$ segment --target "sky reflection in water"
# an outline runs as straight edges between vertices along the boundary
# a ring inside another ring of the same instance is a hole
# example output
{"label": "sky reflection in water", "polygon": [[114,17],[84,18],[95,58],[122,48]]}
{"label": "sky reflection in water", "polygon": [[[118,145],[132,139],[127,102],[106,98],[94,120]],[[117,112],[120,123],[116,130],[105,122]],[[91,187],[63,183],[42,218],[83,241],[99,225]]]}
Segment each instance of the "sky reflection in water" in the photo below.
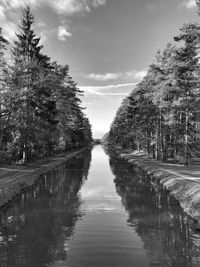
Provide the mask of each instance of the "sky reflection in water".
{"label": "sky reflection in water", "polygon": [[65,266],[72,267],[108,267],[113,266],[117,267],[170,266],[200,266],[200,235],[192,230],[192,222],[182,211],[178,203],[172,198],[157,184],[146,177],[144,173],[135,170],[124,162],[107,157],[101,147],[97,145],[92,152],[92,160],[90,165],[90,152],[78,157],[49,173],[38,182],[34,189],[23,195],[6,211],[2,212],[0,218],[0,267],[44,267],[48,266],[55,267]]}

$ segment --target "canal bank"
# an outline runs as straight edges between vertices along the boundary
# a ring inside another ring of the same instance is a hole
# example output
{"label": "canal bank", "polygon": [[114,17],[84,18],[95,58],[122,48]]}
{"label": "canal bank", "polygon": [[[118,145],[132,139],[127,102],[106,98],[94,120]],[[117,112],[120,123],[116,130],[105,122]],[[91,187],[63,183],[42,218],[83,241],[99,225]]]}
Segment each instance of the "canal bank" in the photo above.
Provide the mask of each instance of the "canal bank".
{"label": "canal bank", "polygon": [[151,179],[147,179],[143,171],[138,171],[127,162],[118,158],[108,157],[100,146],[94,146],[93,151],[87,151],[69,159],[63,164],[44,175],[32,187],[21,194],[10,204],[8,208],[0,212],[0,266],[11,267],[47,267],[75,266],[80,267],[108,267],[112,266],[119,267],[179,266],[200,267],[200,235],[194,231],[192,219],[184,213],[177,200],[169,195],[160,184],[153,185]]}
{"label": "canal bank", "polygon": [[60,154],[53,157],[37,160],[35,162],[22,166],[12,165],[4,166],[0,167],[0,209],[4,207],[18,195],[23,191],[33,186],[41,176],[49,172],[63,164],[70,159],[90,149],[89,146],[81,149],[72,151],[67,153]]}
{"label": "canal bank", "polygon": [[137,170],[137,169],[144,172],[144,176],[146,174],[147,178],[151,179],[152,183],[159,183],[174,197],[178,200],[185,213],[192,217],[198,224],[197,228],[200,228],[200,165],[188,166],[188,167],[181,165],[175,164],[171,164],[160,162],[148,157],[141,153],[129,153],[118,149],[114,149],[114,154],[112,150],[111,155],[117,157],[126,161],[130,164]]}

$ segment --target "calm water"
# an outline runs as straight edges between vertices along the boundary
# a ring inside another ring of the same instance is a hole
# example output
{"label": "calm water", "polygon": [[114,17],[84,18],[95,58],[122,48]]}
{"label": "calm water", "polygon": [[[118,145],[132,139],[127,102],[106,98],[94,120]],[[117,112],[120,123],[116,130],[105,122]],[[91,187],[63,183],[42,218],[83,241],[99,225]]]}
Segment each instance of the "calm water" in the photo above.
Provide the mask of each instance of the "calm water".
{"label": "calm water", "polygon": [[177,202],[164,191],[153,181],[147,179],[143,173],[136,171],[129,165],[121,161],[108,158],[101,147],[97,145],[92,152],[92,160],[89,152],[75,158],[41,178],[35,187],[20,197],[8,209],[0,214],[0,267],[42,267],[46,266],[53,267],[113,267],[173,266],[177,267],[192,266],[200,266],[200,234],[193,231],[192,222],[182,211]]}

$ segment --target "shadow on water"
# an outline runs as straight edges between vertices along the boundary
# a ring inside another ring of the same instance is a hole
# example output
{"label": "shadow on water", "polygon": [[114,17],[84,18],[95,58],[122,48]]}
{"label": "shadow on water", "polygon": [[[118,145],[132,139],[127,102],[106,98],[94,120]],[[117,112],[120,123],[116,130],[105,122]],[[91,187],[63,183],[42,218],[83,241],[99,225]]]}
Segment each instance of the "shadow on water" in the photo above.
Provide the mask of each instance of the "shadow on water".
{"label": "shadow on water", "polygon": [[78,193],[83,183],[87,178],[91,157],[91,151],[82,155],[76,156],[64,164],[43,176],[39,180],[35,186],[27,192],[22,194],[6,211],[0,213],[0,267],[29,267],[36,266],[38,267],[49,266],[56,261],[64,261],[67,257],[69,240],[74,231],[75,224],[83,215],[80,209],[80,205],[81,201]]}
{"label": "shadow on water", "polygon": [[173,266],[177,267],[182,266],[200,266],[200,234],[195,233],[192,228],[192,220],[185,214],[184,214],[178,202],[172,197],[158,184],[149,177],[141,170],[133,168],[130,164],[111,158],[110,161],[110,165],[116,180],[114,180],[117,192],[121,197],[122,202],[128,215],[128,219],[127,224],[137,232],[144,244],[144,248],[149,258],[150,266]]}

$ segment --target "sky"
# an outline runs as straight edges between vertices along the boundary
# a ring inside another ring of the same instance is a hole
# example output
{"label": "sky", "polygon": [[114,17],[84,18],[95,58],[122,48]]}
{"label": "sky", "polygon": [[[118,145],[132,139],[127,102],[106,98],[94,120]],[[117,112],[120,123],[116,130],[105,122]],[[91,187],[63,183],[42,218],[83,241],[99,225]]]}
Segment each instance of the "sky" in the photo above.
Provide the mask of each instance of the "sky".
{"label": "sky", "polygon": [[84,96],[82,99],[82,105],[86,108],[84,111],[89,118],[92,125],[94,137],[100,138],[107,132],[119,106],[124,98],[135,88],[136,84],[142,80],[146,73],[149,65],[153,62],[156,52],[160,49],[164,49],[168,42],[173,42],[173,37],[177,35],[180,29],[184,23],[193,22],[199,22],[195,0],[0,0],[0,25],[3,30],[4,36],[11,41],[15,38],[15,33],[19,32],[18,25],[23,7],[29,4],[35,17],[35,22],[34,27],[37,35],[41,36],[41,43],[45,46],[42,51],[60,64],[69,65],[70,70],[70,74],[80,89],[84,91]]}

